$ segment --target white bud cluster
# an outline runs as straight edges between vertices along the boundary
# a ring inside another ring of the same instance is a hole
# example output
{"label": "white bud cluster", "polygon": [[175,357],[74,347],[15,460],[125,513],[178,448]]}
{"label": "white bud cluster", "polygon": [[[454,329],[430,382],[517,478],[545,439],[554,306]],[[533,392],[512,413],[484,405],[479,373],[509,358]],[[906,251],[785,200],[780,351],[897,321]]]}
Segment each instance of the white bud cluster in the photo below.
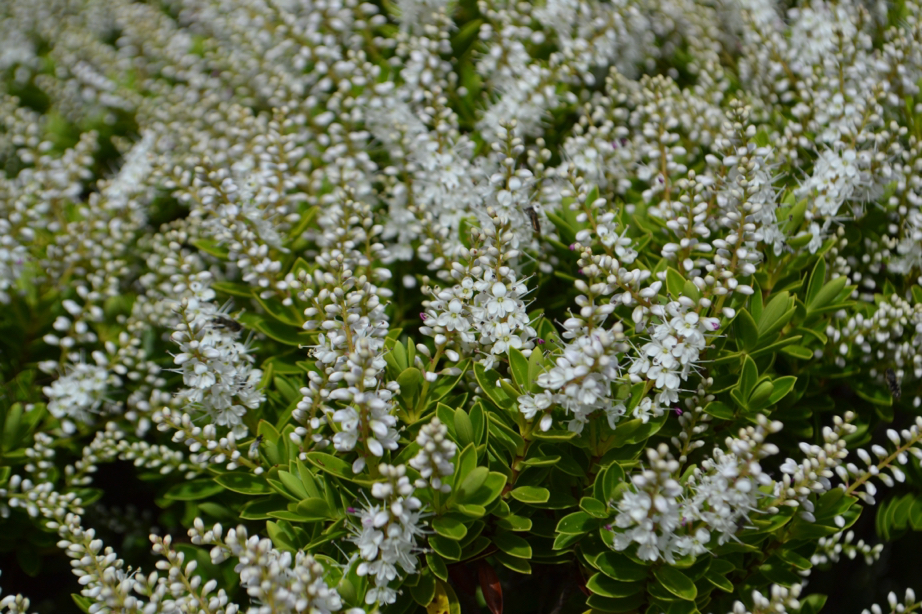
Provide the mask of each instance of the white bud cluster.
{"label": "white bud cluster", "polygon": [[443,493],[451,492],[451,485],[442,479],[454,474],[454,466],[451,461],[457,451],[457,445],[447,437],[449,429],[435,416],[429,423],[421,427],[415,442],[420,446],[420,451],[409,461],[409,465],[420,472],[421,479],[416,482],[416,488],[425,488],[427,478],[431,487]]}

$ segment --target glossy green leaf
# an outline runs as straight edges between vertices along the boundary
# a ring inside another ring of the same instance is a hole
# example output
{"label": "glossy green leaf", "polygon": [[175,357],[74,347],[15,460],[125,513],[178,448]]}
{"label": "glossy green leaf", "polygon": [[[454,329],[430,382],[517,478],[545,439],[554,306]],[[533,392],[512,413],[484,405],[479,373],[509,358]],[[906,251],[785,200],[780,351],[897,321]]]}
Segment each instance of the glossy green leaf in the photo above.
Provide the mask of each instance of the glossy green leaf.
{"label": "glossy green leaf", "polygon": [[297,506],[297,513],[304,518],[312,520],[323,520],[333,517],[333,512],[326,500],[317,498],[308,498],[299,502]]}
{"label": "glossy green leaf", "polygon": [[313,465],[321,470],[334,476],[346,479],[352,479],[353,474],[351,465],[339,458],[322,452],[309,452],[306,459]]}
{"label": "glossy green leaf", "polygon": [[467,535],[467,527],[462,523],[454,518],[446,517],[438,517],[433,519],[431,525],[433,529],[437,534],[450,539],[457,540],[461,540]]}
{"label": "glossy green leaf", "polygon": [[596,558],[594,562],[595,566],[603,573],[610,578],[624,582],[641,581],[646,578],[651,569],[634,561],[625,555],[615,552],[606,552]]}
{"label": "glossy green leaf", "polygon": [[431,573],[424,572],[419,574],[416,585],[410,587],[410,592],[415,602],[422,606],[426,606],[432,601],[435,596],[436,588],[436,577]]}
{"label": "glossy green leaf", "polygon": [[515,348],[509,348],[508,353],[510,369],[513,379],[518,389],[524,393],[528,392],[530,387],[528,360],[521,351]]}
{"label": "glossy green leaf", "polygon": [[668,566],[662,566],[654,570],[654,576],[659,581],[660,585],[670,593],[684,600],[693,601],[697,596],[697,590],[693,581],[676,568]]}
{"label": "glossy green leaf", "polygon": [[561,519],[558,523],[556,530],[560,533],[569,534],[584,534],[595,528],[599,525],[599,520],[591,516],[585,512],[580,511],[569,514]]}
{"label": "glossy green leaf", "polygon": [[612,579],[603,574],[596,573],[587,581],[586,586],[590,591],[601,596],[611,598],[622,598],[631,596],[644,591],[644,582],[621,582]]}
{"label": "glossy green leaf", "polygon": [[501,385],[501,378],[498,373],[492,370],[487,370],[479,363],[474,365],[475,378],[486,396],[495,404],[499,407],[505,409],[511,407],[514,401]]}
{"label": "glossy green leaf", "polygon": [[734,593],[734,587],[732,583],[723,576],[712,571],[708,571],[705,575],[704,578],[718,589],[724,592],[730,593]]}
{"label": "glossy green leaf", "polygon": [[548,501],[550,497],[550,491],[546,488],[531,486],[521,486],[512,490],[510,494],[513,498],[524,503],[544,503]]}
{"label": "glossy green leaf", "polygon": [[182,501],[193,501],[208,498],[226,489],[213,478],[200,478],[179,483],[172,486],[163,495],[166,499]]}
{"label": "glossy green leaf", "polygon": [[596,518],[608,518],[610,514],[608,506],[597,499],[589,497],[583,497],[580,501],[580,509],[581,509],[590,515]]}
{"label": "glossy green leaf", "polygon": [[249,473],[235,472],[229,472],[221,475],[215,478],[216,482],[229,490],[240,493],[250,495],[271,494],[273,491],[265,479],[253,475]]}
{"label": "glossy green leaf", "polygon": [[458,443],[463,447],[475,442],[473,423],[467,412],[461,408],[457,408],[454,412],[453,421],[455,432],[458,439]]}
{"label": "glossy green leaf", "polygon": [[843,275],[832,280],[825,284],[819,292],[815,295],[811,301],[807,303],[808,312],[815,312],[825,307],[835,299],[845,288],[848,282],[848,278]]}
{"label": "glossy green leaf", "polygon": [[739,382],[739,389],[744,400],[748,398],[756,384],[759,376],[758,369],[754,361],[751,357],[747,356],[744,359]]}
{"label": "glossy green leaf", "polygon": [[470,500],[476,491],[483,485],[487,478],[489,471],[486,467],[476,467],[464,477],[459,486],[457,492],[458,499],[461,501],[466,501]]}
{"label": "glossy green leaf", "polygon": [[458,541],[437,535],[430,535],[428,541],[431,548],[437,553],[446,559],[457,561],[461,559],[461,547]]}
{"label": "glossy green leaf", "polygon": [[493,556],[502,564],[513,571],[520,574],[532,574],[532,569],[528,560],[510,555],[501,551],[494,553]]}
{"label": "glossy green leaf", "polygon": [[734,332],[738,341],[739,350],[748,351],[753,349],[757,346],[759,338],[759,332],[755,321],[747,310],[743,309],[738,312],[734,322]]}
{"label": "glossy green leaf", "polygon": [[528,517],[511,514],[510,515],[500,519],[497,522],[497,526],[510,531],[523,532],[531,531],[533,526],[532,520]]}
{"label": "glossy green leaf", "polygon": [[426,561],[428,567],[436,577],[444,581],[448,581],[448,570],[443,558],[435,553],[430,552],[426,554]]}
{"label": "glossy green leaf", "polygon": [[735,416],[734,410],[724,403],[719,401],[713,401],[704,406],[704,412],[712,416],[721,420],[733,420]]}
{"label": "glossy green leaf", "polygon": [[497,532],[493,537],[493,542],[502,552],[519,558],[530,559],[532,556],[532,548],[529,542],[525,539],[513,533],[507,532]]}

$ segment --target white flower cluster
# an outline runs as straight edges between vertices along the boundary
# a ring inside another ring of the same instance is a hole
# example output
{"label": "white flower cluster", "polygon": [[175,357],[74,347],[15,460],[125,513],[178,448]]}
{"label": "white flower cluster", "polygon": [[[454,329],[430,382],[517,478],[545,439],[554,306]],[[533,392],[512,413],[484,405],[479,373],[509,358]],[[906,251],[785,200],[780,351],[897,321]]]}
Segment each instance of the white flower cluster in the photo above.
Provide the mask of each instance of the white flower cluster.
{"label": "white flower cluster", "polygon": [[373,350],[367,338],[360,338],[355,341],[355,351],[348,356],[340,371],[345,387],[335,388],[329,395],[329,400],[347,404],[342,408],[333,411],[330,418],[340,429],[332,438],[333,444],[338,452],[348,452],[354,450],[361,441],[362,448],[352,467],[354,474],[362,471],[366,464],[366,456],[371,455],[381,458],[386,450],[394,450],[398,448],[397,418],[393,414],[392,389],[377,388],[378,377],[384,366],[384,360],[381,355]]}
{"label": "white flower cluster", "polygon": [[451,491],[451,486],[444,478],[454,474],[454,466],[451,461],[457,453],[457,445],[448,436],[448,428],[435,416],[428,424],[422,426],[416,439],[416,443],[420,446],[419,452],[409,461],[409,465],[420,472],[421,478],[414,485],[418,488],[425,488],[427,478],[432,488],[446,494]]}
{"label": "white flower cluster", "polygon": [[425,303],[424,324],[420,329],[420,333],[434,337],[437,349],[453,345],[461,351],[447,350],[446,355],[454,361],[460,355],[468,356],[483,352],[477,361],[491,369],[499,356],[507,353],[512,348],[519,349],[527,356],[534,347],[536,335],[526,311],[527,305],[524,299],[528,292],[527,286],[507,261],[519,254],[508,245],[514,238],[510,222],[503,216],[493,216],[493,226],[479,231],[485,245],[481,248],[473,248],[460,258],[470,263],[466,268],[461,262],[452,264],[451,276],[458,282],[450,288],[430,290],[432,298]]}
{"label": "white flower cluster", "polygon": [[[233,557],[239,561],[234,568],[240,578],[240,584],[258,605],[252,606],[245,611],[249,614],[285,614],[299,612],[315,612],[319,614],[329,614],[342,610],[342,599],[336,590],[328,586],[324,580],[325,571],[322,565],[306,552],[299,551],[294,554],[276,549],[270,539],[249,535],[243,525],[225,532],[219,523],[207,531],[201,519],[196,518],[189,534],[193,544],[213,545],[211,556],[213,563],[217,564]],[[172,563],[166,567],[180,568],[183,556],[177,552],[178,564]],[[364,614],[360,608],[347,610],[347,614]],[[216,581],[211,579],[205,586],[214,591]],[[232,614],[232,610],[228,607],[227,614]],[[185,573],[189,575],[188,566]]]}
{"label": "white flower cluster", "polygon": [[617,511],[613,547],[620,551],[638,543],[637,556],[644,560],[664,560],[670,563],[688,554],[696,556],[706,553],[712,541],[722,545],[731,539],[767,495],[760,490],[773,482],[762,470],[759,459],[778,453],[776,445],[765,442],[765,436],[780,430],[781,422],[770,422],[761,415],[758,426],[741,429],[738,438],[726,438],[726,451],[718,448],[693,471],[683,486],[673,477],[679,469],[679,462],[672,459],[666,444],[647,450],[647,468],[631,476],[631,486],[613,505]]}
{"label": "white flower cluster", "polygon": [[375,586],[367,591],[365,599],[367,604],[390,604],[396,600],[396,590],[388,585],[399,577],[401,568],[406,575],[416,573],[417,557],[416,537],[422,534],[419,511],[422,505],[419,499],[413,496],[414,488],[406,474],[406,468],[402,465],[394,466],[382,464],[377,468],[386,481],[376,482],[372,487],[371,495],[383,502],[379,505],[370,503],[358,512],[359,527],[351,527],[355,535],[349,539],[357,546],[361,562],[355,572],[360,576],[372,576]]}
{"label": "white flower cluster", "polygon": [[870,610],[866,609],[862,611],[862,614],[885,614],[886,611],[889,614],[900,614],[904,612],[911,612],[916,610],[918,605],[915,599],[915,592],[910,588],[906,588],[905,595],[902,603],[894,592],[888,593],[887,600],[889,607],[889,611],[883,609],[880,605],[876,604],[872,605]]}
{"label": "white flower cluster", "polygon": [[160,431],[173,431],[172,441],[186,445],[192,454],[189,458],[192,464],[205,465],[212,463],[221,464],[227,462],[226,468],[231,471],[241,465],[253,468],[257,475],[264,471],[242,456],[236,445],[236,438],[234,430],[220,436],[214,424],[207,424],[203,427],[196,426],[188,413],[174,411],[167,407],[162,407],[153,412],[151,419]]}
{"label": "white flower cluster", "polygon": [[[835,363],[844,368],[852,359],[873,367],[871,373],[883,380],[885,368],[892,368],[898,381],[906,377],[922,380],[922,304],[894,294],[878,302],[875,310],[866,315],[859,313],[847,318],[837,326],[829,325],[826,332],[830,342],[828,346],[836,352]],[[922,406],[922,398],[917,396],[912,399],[914,407]]]}
{"label": "white flower cluster", "polygon": [[[327,232],[318,238],[323,250],[317,255],[312,279],[306,278],[307,288],[297,296],[311,305],[303,311],[308,320],[302,325],[305,330],[321,330],[317,344],[311,348],[316,368],[308,373],[308,385],[299,389],[303,397],[291,416],[300,425],[293,436],[302,441],[308,437],[316,444],[327,445],[330,439],[319,430],[326,424],[340,423],[338,450],[352,450],[361,436],[362,448],[356,467],[360,471],[368,454],[380,457],[385,449],[393,449],[396,440],[393,431],[396,420],[392,415],[391,396],[400,390],[396,382],[383,383],[385,342],[389,321],[383,300],[391,297],[391,290],[374,285],[390,279],[390,271],[383,268],[369,270],[372,254],[381,257],[387,255],[382,244],[373,240],[383,229],[374,224],[369,208],[349,199],[341,193],[325,211],[326,220],[322,223]],[[353,399],[364,406],[342,407],[334,401],[348,402]],[[340,215],[352,223],[348,230],[339,229]],[[369,251],[363,252],[357,248],[364,244]],[[375,422],[374,431],[369,431],[371,421]],[[344,382],[347,389],[339,390]]]}
{"label": "white flower cluster", "polygon": [[844,554],[848,559],[852,560],[859,556],[863,557],[867,565],[871,565],[879,559],[884,548],[884,543],[879,543],[873,546],[861,539],[855,540],[855,533],[850,530],[846,532],[840,531],[828,537],[820,538],[817,545],[817,551],[810,558],[811,564],[815,566],[838,562]]}
{"label": "white flower cluster", "polygon": [[761,592],[754,590],[751,595],[753,605],[750,609],[740,601],[735,601],[730,614],[785,614],[790,611],[799,612],[801,605],[798,599],[803,589],[803,584],[795,584],[789,587],[773,584],[770,589],[770,596],[765,596]]}
{"label": "white flower cluster", "polygon": [[11,301],[9,292],[16,284],[23,272],[29,254],[26,247],[18,243],[12,233],[12,229],[8,220],[0,219],[0,303],[7,304]]}
{"label": "white flower cluster", "polygon": [[[682,296],[663,305],[654,305],[647,309],[640,307],[635,308],[634,319],[637,329],[641,330],[649,314],[658,317],[661,322],[652,327],[651,340],[641,348],[641,355],[635,359],[628,372],[634,382],[649,381],[658,392],[652,399],[648,397],[642,400],[634,411],[635,416],[647,421],[652,416],[662,415],[663,408],[678,402],[678,393],[682,382],[686,380],[698,363],[701,352],[705,349],[708,337],[720,328],[719,318],[701,317],[698,312],[691,310],[696,303],[691,299]],[[663,283],[658,281],[649,286],[659,291]]]}
{"label": "white flower cluster", "polygon": [[600,410],[604,412],[612,429],[626,411],[624,404],[612,398],[612,384],[620,380],[622,373],[619,356],[629,348],[625,341],[622,323],[615,321],[609,329],[601,328],[608,316],[614,312],[615,306],[612,302],[603,303],[602,299],[614,293],[618,288],[617,284],[611,283],[605,271],[621,266],[609,255],[593,255],[590,249],[585,248],[578,262],[586,279],[577,279],[573,285],[582,293],[576,300],[581,310],[563,322],[563,338],[572,340],[563,347],[554,367],[538,376],[537,383],[546,391],[535,395],[524,395],[519,398],[520,410],[529,421],[542,412],[539,427],[546,432],[552,425],[551,407],[555,405],[563,407],[572,417],[568,423],[568,430],[580,434],[593,412]]}
{"label": "white flower cluster", "polygon": [[200,284],[192,298],[184,298],[176,307],[179,323],[171,338],[182,350],[174,356],[174,363],[178,365],[186,387],[177,394],[178,399],[205,413],[216,425],[229,429],[239,438],[248,433],[243,418],[247,411],[257,409],[264,399],[264,394],[257,388],[263,373],[252,367],[253,358],[249,354],[249,345],[238,341],[239,334],[224,312],[211,302],[216,294],[208,287]]}
{"label": "white flower cluster", "polygon": [[[822,431],[823,446],[801,442],[799,447],[804,456],[800,463],[788,457],[780,468],[782,473],[781,480],[775,482],[776,505],[784,505],[802,508],[801,516],[813,522],[813,504],[810,498],[811,494],[821,494],[833,488],[831,480],[836,473],[847,480],[847,473],[843,474],[843,463],[848,454],[845,438],[856,431],[856,427],[850,423],[855,417],[854,413],[849,411],[842,416],[834,416],[834,427],[824,427]],[[868,485],[868,489],[874,489],[873,485]]]}
{"label": "white flower cluster", "polygon": [[866,467],[860,467],[853,463],[842,464],[836,467],[836,472],[845,484],[845,490],[870,505],[875,504],[876,487],[871,481],[872,477],[888,487],[892,487],[897,483],[906,482],[906,472],[899,467],[907,466],[911,457],[922,463],[922,417],[916,416],[914,424],[902,430],[887,429],[886,436],[895,450],[891,450],[882,445],[874,444],[870,447],[870,453],[861,447],[856,450],[856,454]]}
{"label": "white flower cluster", "polygon": [[14,594],[12,595],[8,595],[0,599],[0,612],[8,612],[11,614],[28,614],[28,609],[30,605],[30,600],[20,594]]}
{"label": "white flower cluster", "polygon": [[74,421],[88,423],[92,421],[92,414],[97,413],[105,400],[110,384],[118,386],[119,378],[107,370],[110,360],[101,352],[97,351],[92,354],[96,364],[78,362],[67,365],[67,372],[50,385],[43,388],[44,394],[49,398],[48,409],[55,417],[62,419],[62,428],[67,433],[73,433],[76,429]]}

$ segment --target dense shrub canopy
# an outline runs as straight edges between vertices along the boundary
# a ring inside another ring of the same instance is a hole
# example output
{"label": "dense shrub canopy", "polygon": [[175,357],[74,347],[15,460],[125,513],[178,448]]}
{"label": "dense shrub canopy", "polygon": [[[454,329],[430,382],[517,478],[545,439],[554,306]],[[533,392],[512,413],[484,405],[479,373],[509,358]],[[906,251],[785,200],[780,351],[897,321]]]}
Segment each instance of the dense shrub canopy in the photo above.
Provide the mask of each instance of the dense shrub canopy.
{"label": "dense shrub canopy", "polygon": [[[0,528],[2,610],[57,612],[329,613],[478,612],[816,613],[827,600],[813,574],[858,558],[877,570],[884,543],[922,529],[922,140],[922,5],[912,2],[724,0],[542,0],[538,2],[411,0],[6,0],[0,4]],[[919,609],[910,586],[874,613]]]}

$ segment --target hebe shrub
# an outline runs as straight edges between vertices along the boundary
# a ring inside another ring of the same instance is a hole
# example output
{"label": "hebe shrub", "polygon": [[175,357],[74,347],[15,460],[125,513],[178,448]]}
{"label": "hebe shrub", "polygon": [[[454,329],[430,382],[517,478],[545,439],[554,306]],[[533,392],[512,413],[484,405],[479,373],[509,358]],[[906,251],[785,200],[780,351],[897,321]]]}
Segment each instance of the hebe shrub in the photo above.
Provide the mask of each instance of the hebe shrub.
{"label": "hebe shrub", "polygon": [[[150,0],[7,0],[0,4],[0,487],[3,610],[29,612],[29,598],[45,612],[419,612],[816,613],[827,599],[810,584],[811,574],[857,556],[874,566],[885,542],[921,529],[922,219],[921,26],[919,3],[723,0],[564,1]],[[911,587],[904,589],[876,612],[918,610]]]}

